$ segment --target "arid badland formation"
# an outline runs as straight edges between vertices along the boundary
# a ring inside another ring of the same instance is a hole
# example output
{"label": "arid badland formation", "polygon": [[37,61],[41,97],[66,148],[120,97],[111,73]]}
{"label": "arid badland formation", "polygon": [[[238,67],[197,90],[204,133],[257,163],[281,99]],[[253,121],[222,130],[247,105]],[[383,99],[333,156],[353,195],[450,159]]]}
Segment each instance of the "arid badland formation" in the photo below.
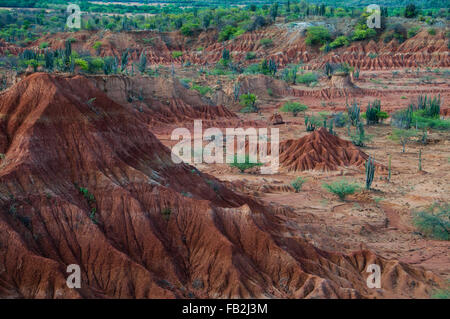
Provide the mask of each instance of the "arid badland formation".
{"label": "arid badland formation", "polygon": [[[83,7],[81,29],[70,30],[65,26],[67,15],[51,7],[39,14],[29,8],[0,9],[0,284],[0,298],[433,298],[447,296],[450,277],[449,231],[450,165],[449,8],[391,7],[381,8],[382,28],[367,29],[364,6],[354,8],[296,1],[229,7],[176,8],[169,3],[166,9],[130,7],[128,16],[106,2],[97,9]],[[202,120],[203,128],[279,128],[279,170],[274,174],[260,174],[261,163],[173,163],[171,131],[182,126],[192,131],[194,120]],[[68,264],[81,266],[81,288],[73,289],[66,284]],[[367,266],[375,264],[381,268],[380,288],[369,288]]]}

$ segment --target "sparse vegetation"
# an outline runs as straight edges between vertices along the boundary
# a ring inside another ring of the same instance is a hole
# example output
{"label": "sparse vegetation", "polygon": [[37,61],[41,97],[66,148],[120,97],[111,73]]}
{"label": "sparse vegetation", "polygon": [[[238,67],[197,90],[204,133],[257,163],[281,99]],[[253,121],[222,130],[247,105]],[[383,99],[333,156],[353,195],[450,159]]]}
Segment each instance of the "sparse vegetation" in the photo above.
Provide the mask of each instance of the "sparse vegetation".
{"label": "sparse vegetation", "polygon": [[286,102],[280,109],[280,111],[289,113],[293,113],[292,114],[295,118],[299,112],[305,112],[308,108],[306,105],[298,103],[299,102]]}
{"label": "sparse vegetation", "polygon": [[425,235],[435,239],[442,240],[450,240],[450,205],[447,203],[437,203],[432,205],[428,208],[424,210],[420,211],[416,213],[413,220],[414,224],[418,229],[421,232]]}
{"label": "sparse vegetation", "polygon": [[373,158],[369,157],[365,164],[366,180],[366,189],[369,191],[374,178],[375,168],[375,163]]}
{"label": "sparse vegetation", "polygon": [[297,194],[300,190],[301,190],[303,185],[306,181],[306,179],[302,177],[298,177],[293,181],[292,181],[291,185],[294,189]]}
{"label": "sparse vegetation", "polygon": [[201,95],[205,95],[212,92],[212,89],[210,87],[206,86],[202,86],[197,84],[193,84],[191,87],[191,89],[196,91],[200,93]]}
{"label": "sparse vegetation", "polygon": [[297,75],[296,80],[297,83],[301,83],[306,85],[309,86],[313,83],[317,82],[318,80],[317,74],[313,72],[308,72],[308,73]]}
{"label": "sparse vegetation", "polygon": [[349,195],[353,194],[361,189],[362,188],[358,185],[360,184],[350,182],[344,179],[343,179],[330,183],[325,183],[323,184],[323,188],[332,193],[338,196],[340,200],[344,201],[347,195]]}
{"label": "sparse vegetation", "polygon": [[172,57],[175,59],[180,57],[183,56],[183,52],[179,51],[172,51]]}
{"label": "sparse vegetation", "polygon": [[240,101],[240,105],[244,107],[245,108],[241,109],[241,112],[246,113],[256,112],[258,111],[257,104],[257,99],[256,95],[249,93],[245,94],[240,95],[239,99]]}
{"label": "sparse vegetation", "polygon": [[405,153],[405,149],[407,142],[408,144],[411,138],[416,136],[417,132],[413,130],[399,129],[394,129],[389,137],[391,140],[396,141],[401,143],[402,147],[402,153]]}
{"label": "sparse vegetation", "polygon": [[163,218],[167,221],[169,220],[172,213],[172,209],[170,208],[165,208],[161,210],[161,214]]}
{"label": "sparse vegetation", "polygon": [[256,162],[252,162],[249,155],[247,154],[246,154],[243,162],[240,161],[238,155],[236,154],[235,153],[234,160],[230,165],[231,167],[235,167],[239,169],[241,173],[243,173],[247,170],[254,167],[261,166],[262,164],[263,163]]}

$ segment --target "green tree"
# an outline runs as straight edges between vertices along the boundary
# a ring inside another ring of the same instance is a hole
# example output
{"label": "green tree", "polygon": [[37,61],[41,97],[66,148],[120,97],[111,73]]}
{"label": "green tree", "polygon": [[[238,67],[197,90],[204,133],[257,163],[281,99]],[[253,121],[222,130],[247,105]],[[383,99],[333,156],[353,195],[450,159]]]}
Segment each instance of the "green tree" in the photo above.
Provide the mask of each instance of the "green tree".
{"label": "green tree", "polygon": [[306,105],[298,103],[299,102],[286,102],[280,109],[280,111],[285,112],[292,112],[293,116],[296,117],[298,113],[306,111],[308,108]]}
{"label": "green tree", "polygon": [[328,29],[322,26],[312,26],[307,29],[307,35],[305,41],[306,45],[318,45],[318,44],[322,45],[329,41],[331,38],[330,33]]}
{"label": "green tree", "polygon": [[249,112],[256,112],[257,110],[256,104],[257,100],[257,99],[256,95],[249,93],[245,94],[240,95],[239,99],[240,101],[240,105],[244,107],[241,111],[242,112],[248,113]]}
{"label": "green tree", "polygon": [[412,4],[408,4],[405,9],[404,16],[407,18],[413,18],[417,16],[418,15],[418,11],[415,5],[411,3]]}

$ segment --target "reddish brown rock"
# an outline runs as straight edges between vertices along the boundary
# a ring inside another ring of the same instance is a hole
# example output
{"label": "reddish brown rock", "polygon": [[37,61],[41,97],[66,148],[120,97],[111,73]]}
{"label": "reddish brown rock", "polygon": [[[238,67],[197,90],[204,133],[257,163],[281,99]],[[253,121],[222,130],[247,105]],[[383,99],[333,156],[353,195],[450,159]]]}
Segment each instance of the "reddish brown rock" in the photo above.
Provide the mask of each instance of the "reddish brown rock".
{"label": "reddish brown rock", "polygon": [[[293,212],[273,206],[265,207],[250,197],[233,192],[218,180],[188,165],[172,163],[168,149],[161,144],[149,130],[147,125],[126,107],[115,102],[83,76],[66,77],[35,73],[0,94],[0,152],[5,154],[0,167],[0,298],[223,298],[227,297],[282,298],[426,297],[442,281],[433,274],[397,261],[384,259],[367,250],[361,250],[347,255],[323,251],[311,245],[288,220]],[[383,289],[373,291],[366,286],[366,266],[373,263],[381,265]],[[72,290],[65,285],[68,264],[80,264],[82,273],[82,289]],[[95,198],[90,200],[79,191],[84,189]]]}
{"label": "reddish brown rock", "polygon": [[335,170],[339,167],[346,166],[360,166],[364,164],[368,157],[365,153],[348,141],[342,139],[329,133],[326,128],[321,128],[297,140],[288,140],[280,143],[280,162],[281,166],[286,168],[291,171],[316,170],[321,170],[326,171],[331,170]]}

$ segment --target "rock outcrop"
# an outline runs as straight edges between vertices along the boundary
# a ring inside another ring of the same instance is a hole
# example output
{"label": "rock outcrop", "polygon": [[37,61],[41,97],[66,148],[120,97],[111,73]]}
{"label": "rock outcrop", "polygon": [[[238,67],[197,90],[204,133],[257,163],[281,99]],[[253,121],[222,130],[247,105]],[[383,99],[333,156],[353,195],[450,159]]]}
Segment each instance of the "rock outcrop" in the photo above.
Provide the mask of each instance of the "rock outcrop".
{"label": "rock outcrop", "polygon": [[[133,114],[130,109],[115,102],[83,76],[68,77],[34,73],[0,94],[0,151],[3,155],[0,170],[0,298],[221,298],[230,297],[253,298],[348,298],[371,297],[425,297],[442,282],[433,273],[393,260],[387,260],[365,249],[349,254],[331,253],[318,249],[305,240],[288,219],[294,212],[274,206],[264,206],[250,197],[232,191],[218,180],[186,164],[175,164],[171,159],[170,151],[157,140],[146,124]],[[375,263],[381,266],[383,289],[371,290],[366,285],[366,266]],[[66,283],[67,265],[78,264],[81,269],[81,289],[69,289]],[[358,159],[361,155],[350,153],[349,157]]]}

